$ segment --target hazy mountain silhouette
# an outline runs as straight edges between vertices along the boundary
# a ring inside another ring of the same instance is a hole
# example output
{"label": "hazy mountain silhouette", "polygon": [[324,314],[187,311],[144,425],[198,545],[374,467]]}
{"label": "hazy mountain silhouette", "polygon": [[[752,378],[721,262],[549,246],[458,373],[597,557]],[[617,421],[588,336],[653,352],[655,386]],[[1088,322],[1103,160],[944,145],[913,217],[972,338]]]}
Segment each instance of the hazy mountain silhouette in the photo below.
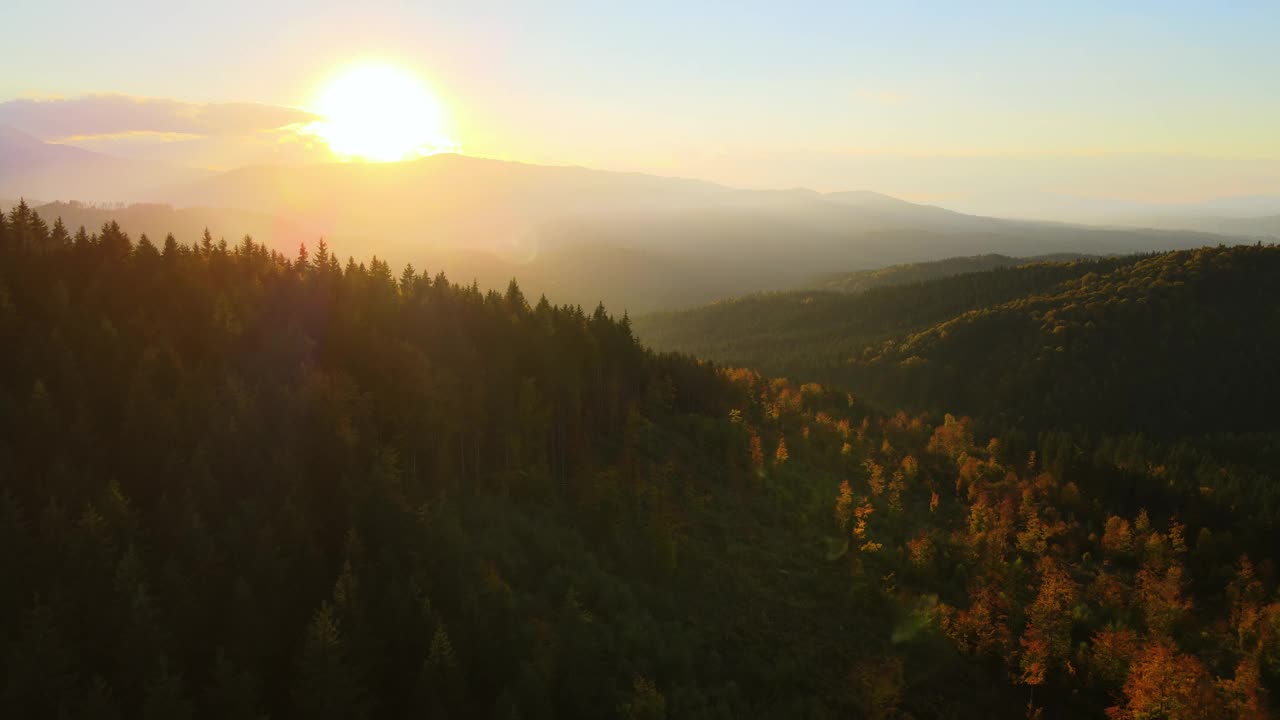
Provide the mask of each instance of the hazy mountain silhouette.
{"label": "hazy mountain silhouette", "polygon": [[[75,214],[85,219],[64,222],[97,226],[111,215],[129,232],[156,235],[172,230],[183,242],[193,242],[205,226],[232,242],[245,235],[288,253],[323,236],[341,255],[377,255],[398,268],[406,263],[486,287],[502,287],[515,275],[530,294],[545,293],[588,306],[602,300],[612,307],[637,311],[685,306],[749,292],[805,286],[817,273],[858,270],[986,253],[1022,256],[1056,253],[1102,254],[1191,247],[1222,242],[1219,236],[1165,231],[1098,228],[973,216],[864,191],[825,194],[805,189],[743,190],[700,181],[570,167],[544,166],[455,155],[439,155],[405,163],[250,167],[171,182],[163,189],[143,191],[148,202],[171,203],[105,212],[50,208],[42,215]],[[114,158],[27,140],[14,143],[17,149],[42,156],[65,152],[72,161],[45,164],[55,169],[80,168],[81,181],[66,180],[81,197],[101,197],[106,190],[91,185],[114,173],[127,178],[152,175],[144,168],[119,166]],[[0,184],[0,196],[41,193]],[[120,170],[88,172],[95,164]],[[43,181],[35,185],[46,194],[54,189]]]}
{"label": "hazy mountain silhouette", "polygon": [[124,201],[144,199],[159,192],[159,188],[196,179],[210,173],[206,171],[132,159],[120,158],[67,145],[43,142],[9,126],[0,125],[0,197],[24,197],[46,200]]}
{"label": "hazy mountain silhouette", "polygon": [[1280,238],[1280,213],[1261,216],[1244,217],[1222,216],[1196,216],[1192,217],[1172,216],[1143,216],[1129,219],[1125,224],[1161,229],[1180,229],[1267,239]]}
{"label": "hazy mountain silhouette", "polygon": [[1034,220],[1053,220],[1112,227],[1135,227],[1215,232],[1246,235],[1273,236],[1277,233],[1277,219],[1280,215],[1280,196],[1270,195],[1229,196],[1196,201],[1176,202],[1148,202],[1115,198],[1063,197],[1044,198],[1039,205],[1032,201],[1037,195],[1029,192],[1027,201],[1031,208],[1012,216]]}

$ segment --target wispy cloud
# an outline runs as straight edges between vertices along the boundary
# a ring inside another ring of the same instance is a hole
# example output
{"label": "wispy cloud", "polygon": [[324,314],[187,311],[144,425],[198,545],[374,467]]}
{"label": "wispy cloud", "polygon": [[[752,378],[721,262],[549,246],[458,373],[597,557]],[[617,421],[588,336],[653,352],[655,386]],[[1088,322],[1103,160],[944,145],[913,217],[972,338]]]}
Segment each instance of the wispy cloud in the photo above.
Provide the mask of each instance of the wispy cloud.
{"label": "wispy cloud", "polygon": [[111,155],[159,161],[169,164],[212,169],[224,169],[247,164],[316,162],[331,159],[328,150],[303,131],[319,118],[310,112],[292,107],[254,103],[193,103],[173,99],[140,97],[117,94],[104,94],[69,98],[23,98],[0,103],[0,126],[9,126],[44,141],[71,145]]}
{"label": "wispy cloud", "polygon": [[103,94],[60,99],[18,99],[0,103],[0,124],[9,125],[40,139],[51,141],[65,141],[70,138],[111,136],[132,133],[153,133],[192,136],[234,135],[273,130],[316,120],[316,115],[297,108],[255,103],[192,103],[171,99],[139,97],[119,94]]}
{"label": "wispy cloud", "polygon": [[134,130],[122,132],[81,134],[49,139],[51,142],[76,145],[98,142],[114,142],[159,143],[178,142],[197,139],[205,136],[193,133],[173,132],[142,130]]}

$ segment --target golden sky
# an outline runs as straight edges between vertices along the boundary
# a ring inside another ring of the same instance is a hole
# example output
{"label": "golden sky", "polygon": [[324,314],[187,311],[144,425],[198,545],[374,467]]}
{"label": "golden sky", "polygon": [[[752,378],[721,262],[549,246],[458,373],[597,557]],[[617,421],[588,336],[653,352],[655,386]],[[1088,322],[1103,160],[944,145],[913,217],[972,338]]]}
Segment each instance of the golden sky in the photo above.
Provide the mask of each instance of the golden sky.
{"label": "golden sky", "polygon": [[[952,198],[962,203],[1035,192],[1165,201],[1244,194],[1280,194],[1280,65],[1272,33],[1280,24],[1280,6],[1273,3],[1025,3],[711,2],[697,3],[477,2],[452,4],[261,2],[234,0],[212,5],[134,2],[125,7],[71,0],[19,0],[7,11],[8,27],[51,28],[48,32],[12,33],[0,50],[0,65],[24,70],[0,76],[0,99],[62,98],[39,108],[0,102],[0,121],[37,135],[99,150],[223,168],[242,164],[331,160],[334,136],[386,159],[399,154],[391,137],[426,134],[419,147],[516,160],[687,175],[735,185],[877,190],[918,198]],[[421,99],[402,88],[381,104],[348,87],[348,100],[322,105],[337,76],[369,61],[400,68],[425,90]],[[401,117],[406,104],[417,104],[415,129],[378,127],[377,118]],[[346,113],[348,126],[375,130],[315,132],[329,115]]]}

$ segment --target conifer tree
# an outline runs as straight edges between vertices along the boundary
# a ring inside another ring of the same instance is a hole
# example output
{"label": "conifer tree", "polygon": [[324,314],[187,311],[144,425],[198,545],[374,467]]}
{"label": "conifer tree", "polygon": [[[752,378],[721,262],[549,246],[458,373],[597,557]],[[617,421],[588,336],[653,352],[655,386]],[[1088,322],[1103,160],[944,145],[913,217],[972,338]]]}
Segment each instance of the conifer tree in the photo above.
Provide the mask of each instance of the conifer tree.
{"label": "conifer tree", "polygon": [[55,249],[63,248],[71,244],[71,237],[66,228],[60,216],[59,216],[52,227],[49,236],[50,246]]}
{"label": "conifer tree", "polygon": [[364,716],[362,691],[348,662],[334,607],[326,601],[314,615],[303,637],[292,698],[295,710],[303,717],[327,719],[356,718]]}

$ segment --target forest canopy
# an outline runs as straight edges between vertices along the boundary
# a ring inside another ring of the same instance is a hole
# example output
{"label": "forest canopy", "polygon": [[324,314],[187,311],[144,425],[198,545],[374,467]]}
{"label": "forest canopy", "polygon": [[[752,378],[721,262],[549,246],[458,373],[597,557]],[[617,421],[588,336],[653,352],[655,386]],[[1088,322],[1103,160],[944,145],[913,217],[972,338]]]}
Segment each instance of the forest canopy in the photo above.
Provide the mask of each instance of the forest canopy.
{"label": "forest canopy", "polygon": [[[1050,427],[1016,400],[1023,383],[990,394],[996,420],[918,409],[883,411],[840,386],[776,378],[643,348],[625,316],[526,298],[515,280],[500,293],[374,259],[341,261],[324,242],[287,257],[252,241],[131,238],[116,225],[72,231],[20,205],[0,220],[0,532],[0,600],[0,713],[7,717],[177,718],[354,717],[642,718],[1107,716],[1114,718],[1261,718],[1272,712],[1280,666],[1280,619],[1273,550],[1280,444],[1271,424],[1238,421],[1227,408],[1247,382],[1262,399],[1276,391],[1262,359],[1274,344],[1274,248],[1236,248],[997,271],[998,283],[965,276],[902,290],[925,329],[857,356],[866,367],[951,363],[976,376],[1039,363],[1045,338],[1056,338],[1071,359],[1055,371],[1130,381],[1135,365],[1089,341],[1127,337],[1124,354],[1142,349],[1152,380],[1181,394],[1180,377],[1229,367],[1240,377],[1212,377],[1224,404],[1194,408],[1196,433],[1153,434],[1120,425],[1169,413],[1153,407],[1116,415],[1100,384],[1077,390],[1098,403],[1095,430]],[[987,371],[963,352],[1006,335],[1016,339]],[[1200,349],[1168,312],[1196,312],[1182,319],[1216,347]],[[1084,399],[1048,418],[1076,418]]]}
{"label": "forest canopy", "polygon": [[1280,352],[1280,312],[1274,289],[1280,286],[1280,246],[1258,244],[1006,267],[851,294],[819,291],[756,295],[700,308],[637,317],[637,334],[653,346],[796,378],[840,385],[888,409],[966,413],[1031,435],[1046,430],[1140,432],[1167,437],[1223,431],[1257,431],[1275,428],[1273,409],[1280,404],[1280,384],[1263,381]]}

